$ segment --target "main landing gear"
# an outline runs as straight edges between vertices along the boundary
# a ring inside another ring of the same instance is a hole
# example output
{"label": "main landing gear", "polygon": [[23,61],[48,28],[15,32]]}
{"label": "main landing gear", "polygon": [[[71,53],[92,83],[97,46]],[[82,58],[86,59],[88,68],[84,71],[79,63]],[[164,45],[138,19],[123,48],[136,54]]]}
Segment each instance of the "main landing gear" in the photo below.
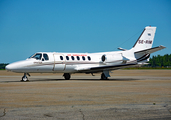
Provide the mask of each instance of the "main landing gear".
{"label": "main landing gear", "polygon": [[103,72],[101,75],[101,80],[108,80],[108,76],[107,78]]}
{"label": "main landing gear", "polygon": [[68,73],[64,73],[63,75],[65,79],[66,80],[70,80],[71,75]]}
{"label": "main landing gear", "polygon": [[21,82],[22,80],[24,82],[29,81],[26,75],[30,76],[30,74],[28,73],[24,73],[24,77],[23,75]]}
{"label": "main landing gear", "polygon": [[[101,80],[108,80],[108,77],[110,77],[109,72],[110,71],[104,71],[101,75]],[[65,79],[66,80],[70,80],[71,76],[70,73],[64,73],[63,75]]]}

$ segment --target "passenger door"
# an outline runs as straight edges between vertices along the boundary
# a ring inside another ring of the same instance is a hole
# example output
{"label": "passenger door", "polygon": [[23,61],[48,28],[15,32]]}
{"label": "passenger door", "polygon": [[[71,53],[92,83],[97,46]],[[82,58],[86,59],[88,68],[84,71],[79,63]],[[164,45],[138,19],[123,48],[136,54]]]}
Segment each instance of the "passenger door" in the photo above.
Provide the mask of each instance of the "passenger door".
{"label": "passenger door", "polygon": [[65,70],[65,60],[66,60],[63,54],[55,53],[54,54],[54,69],[52,69],[56,72],[60,72]]}
{"label": "passenger door", "polygon": [[41,65],[40,63],[41,67],[41,71],[44,72],[52,72],[54,67],[53,61],[53,57],[51,57],[51,54],[45,53],[42,54]]}

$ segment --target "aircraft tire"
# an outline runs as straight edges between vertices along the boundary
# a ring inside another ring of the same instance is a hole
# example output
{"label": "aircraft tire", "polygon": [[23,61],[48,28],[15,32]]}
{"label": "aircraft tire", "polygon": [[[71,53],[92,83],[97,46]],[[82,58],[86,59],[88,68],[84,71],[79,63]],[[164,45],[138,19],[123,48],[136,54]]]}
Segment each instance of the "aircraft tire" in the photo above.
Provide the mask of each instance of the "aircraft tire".
{"label": "aircraft tire", "polygon": [[108,79],[103,72],[101,75],[101,80],[107,80]]}
{"label": "aircraft tire", "polygon": [[24,76],[23,76],[21,81],[24,82],[29,81],[26,75],[26,73],[24,73]]}
{"label": "aircraft tire", "polygon": [[65,79],[66,80],[70,80],[70,76],[71,77],[69,73],[64,73],[64,75],[63,75]]}
{"label": "aircraft tire", "polygon": [[29,80],[28,79],[27,76],[23,76],[21,81],[25,82]]}

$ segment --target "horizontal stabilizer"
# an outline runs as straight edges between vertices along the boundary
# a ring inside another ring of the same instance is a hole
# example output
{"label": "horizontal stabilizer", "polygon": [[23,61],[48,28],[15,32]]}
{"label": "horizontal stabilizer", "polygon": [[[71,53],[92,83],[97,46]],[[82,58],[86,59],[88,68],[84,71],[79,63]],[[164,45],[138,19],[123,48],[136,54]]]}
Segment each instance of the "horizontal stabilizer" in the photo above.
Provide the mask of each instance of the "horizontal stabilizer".
{"label": "horizontal stabilizer", "polygon": [[145,52],[147,54],[151,54],[151,53],[164,49],[165,48],[167,47],[165,47],[161,45],[161,46],[156,47],[152,48],[139,51],[134,52],[137,53],[144,53]]}

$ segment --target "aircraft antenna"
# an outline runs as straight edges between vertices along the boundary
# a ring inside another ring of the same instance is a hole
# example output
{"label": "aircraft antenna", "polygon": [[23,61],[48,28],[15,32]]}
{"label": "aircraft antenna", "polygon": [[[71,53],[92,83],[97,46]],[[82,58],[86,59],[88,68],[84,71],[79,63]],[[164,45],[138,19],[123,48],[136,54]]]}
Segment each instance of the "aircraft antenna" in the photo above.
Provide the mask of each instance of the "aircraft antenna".
{"label": "aircraft antenna", "polygon": [[144,28],[142,29],[132,36],[128,39],[126,40],[116,47],[116,48],[120,47],[124,44],[130,40],[135,36],[144,30]]}

